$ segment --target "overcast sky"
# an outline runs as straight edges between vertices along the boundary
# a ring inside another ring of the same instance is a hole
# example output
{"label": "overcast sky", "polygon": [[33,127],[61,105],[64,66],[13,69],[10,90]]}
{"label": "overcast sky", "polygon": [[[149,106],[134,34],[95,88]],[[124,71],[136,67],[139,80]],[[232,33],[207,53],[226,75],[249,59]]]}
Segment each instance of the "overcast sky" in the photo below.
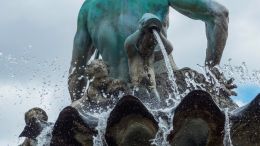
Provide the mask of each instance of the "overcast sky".
{"label": "overcast sky", "polygon": [[[67,73],[69,66],[71,55],[73,39],[75,33],[77,16],[83,0],[72,0],[68,1],[60,0],[1,0],[0,3],[0,132],[0,145],[4,146],[8,145],[12,146],[18,143],[17,137],[22,130],[24,125],[24,112],[31,108],[36,106],[41,107],[46,110],[50,117],[50,121],[54,121],[57,117],[60,109],[69,104],[69,97],[67,89]],[[260,1],[256,0],[247,1],[227,0],[218,0],[230,10],[230,19],[229,36],[226,48],[223,57],[221,65],[228,64],[230,57],[232,66],[240,66],[242,62],[246,62],[250,74],[255,70],[260,70],[259,58],[260,54],[259,42],[260,38],[260,11],[257,6],[260,6]],[[205,56],[206,40],[204,24],[200,21],[194,21],[182,15],[175,11],[171,11],[170,18],[170,27],[168,33],[168,38],[172,43],[174,47],[174,57],[179,67],[187,67],[198,68],[197,64],[203,65]],[[256,79],[252,80],[241,81],[244,77],[239,73],[234,73],[240,85],[238,91],[240,97],[234,98],[236,102],[242,105],[249,102],[260,90]]]}

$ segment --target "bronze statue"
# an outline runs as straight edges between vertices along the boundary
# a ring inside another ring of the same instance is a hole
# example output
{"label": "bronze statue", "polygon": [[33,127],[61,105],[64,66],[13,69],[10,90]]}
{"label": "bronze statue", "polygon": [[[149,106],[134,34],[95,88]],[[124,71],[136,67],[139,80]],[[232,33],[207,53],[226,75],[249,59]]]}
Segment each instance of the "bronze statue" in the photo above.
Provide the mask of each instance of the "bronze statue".
{"label": "bronze statue", "polygon": [[[228,33],[228,11],[225,7],[214,1],[208,0],[160,0],[162,1],[154,0],[145,1],[143,0],[135,0],[131,1],[113,0],[108,1],[98,0],[86,0],[84,3],[79,13],[78,20],[77,31],[74,39],[74,43],[69,80],[69,88],[72,101],[74,101],[82,97],[82,92],[86,85],[86,80],[78,78],[84,74],[84,69],[87,63],[95,51],[97,49],[105,63],[109,65],[111,71],[110,71],[109,76],[115,78],[125,81],[129,81],[128,59],[126,51],[124,49],[124,43],[127,37],[135,32],[139,27],[138,22],[145,13],[151,13],[158,17],[162,23],[161,33],[167,38],[167,29],[169,25],[169,8],[171,7],[183,14],[193,19],[199,19],[205,22],[208,43],[205,64],[210,68],[212,68],[220,63],[221,57],[225,46]],[[158,65],[163,67],[163,62]],[[173,60],[170,54],[169,57]],[[173,62],[172,65],[174,67]]]}
{"label": "bronze statue", "polygon": [[[105,145],[112,146],[142,146],[161,145],[160,140],[166,145],[177,146],[213,146],[232,145],[232,140],[235,146],[250,145],[259,145],[259,132],[260,115],[259,111],[260,95],[244,108],[230,114],[227,110],[223,111],[224,108],[236,109],[237,105],[228,97],[235,94],[231,89],[236,87],[232,80],[227,80],[218,68],[225,45],[228,33],[228,12],[225,7],[211,0],[104,0],[85,0],[79,14],[77,32],[75,36],[69,79],[69,88],[72,104],[64,108],[60,113],[53,128],[50,146],[89,146],[96,145],[96,140]],[[173,49],[171,44],[167,39],[167,29],[169,25],[169,6],[192,19],[199,19],[205,22],[208,43],[205,64],[208,69],[209,80],[202,74],[188,68],[178,70],[171,55]],[[39,124],[47,121],[47,114],[32,111],[26,113],[26,125],[25,129],[27,139],[26,143],[30,144],[43,128]],[[149,92],[150,96],[157,98],[167,98],[177,102],[173,104],[168,100],[162,99],[166,104],[160,102],[159,109],[155,106],[141,100],[142,94],[138,96],[128,95],[130,86],[144,86]],[[163,61],[164,57],[169,59],[170,65],[176,78],[175,82],[181,99],[175,100],[170,97],[173,91],[168,89],[170,79],[164,76],[169,72]],[[215,91],[216,82],[220,83],[223,90]],[[166,51],[163,55],[158,44],[164,44]],[[121,91],[125,93],[122,97],[118,96]],[[97,59],[100,54],[103,60]],[[113,95],[118,99],[111,98]],[[94,61],[89,59],[95,57]],[[210,83],[211,78],[214,82]]]}

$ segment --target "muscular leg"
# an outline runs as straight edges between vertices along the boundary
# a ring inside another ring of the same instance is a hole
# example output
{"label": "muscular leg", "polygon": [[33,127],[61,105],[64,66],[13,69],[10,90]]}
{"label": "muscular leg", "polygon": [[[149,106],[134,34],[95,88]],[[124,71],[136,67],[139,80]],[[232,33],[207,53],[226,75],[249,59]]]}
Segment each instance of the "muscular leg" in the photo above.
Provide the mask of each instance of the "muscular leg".
{"label": "muscular leg", "polygon": [[94,53],[95,49],[92,44],[92,40],[89,33],[87,29],[87,20],[86,22],[87,15],[86,11],[84,9],[85,2],[80,11],[78,18],[77,31],[74,39],[73,52],[71,63],[69,78],[68,82],[70,95],[71,95],[71,100],[74,101],[81,98],[83,95],[83,90],[86,86],[86,82],[84,78],[81,77],[84,75],[84,66],[85,68],[87,62],[91,57]]}

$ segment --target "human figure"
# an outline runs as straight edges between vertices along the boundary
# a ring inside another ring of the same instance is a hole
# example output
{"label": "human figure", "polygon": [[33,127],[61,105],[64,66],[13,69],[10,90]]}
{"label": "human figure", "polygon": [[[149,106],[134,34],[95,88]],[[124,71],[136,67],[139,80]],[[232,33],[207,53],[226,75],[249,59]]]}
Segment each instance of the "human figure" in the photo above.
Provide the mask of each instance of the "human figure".
{"label": "human figure", "polygon": [[25,113],[25,121],[26,125],[24,129],[20,135],[18,136],[21,137],[25,137],[25,139],[23,143],[19,146],[36,146],[37,144],[37,142],[36,137],[39,136],[43,129],[47,126],[53,124],[48,122],[48,118],[47,114],[43,109],[36,107],[29,110]]}
{"label": "human figure", "polygon": [[[70,70],[69,81],[69,90],[71,95],[72,101],[74,101],[82,97],[83,90],[86,86],[86,80],[78,78],[84,74],[84,68],[96,49],[97,49],[105,63],[109,65],[111,71],[108,76],[125,81],[129,81],[128,59],[126,51],[124,49],[124,42],[127,37],[135,32],[138,28],[140,18],[146,13],[151,13],[157,16],[161,21],[163,25],[161,31],[163,36],[167,37],[167,29],[169,25],[169,8],[171,7],[183,14],[193,19],[198,19],[204,21],[206,25],[207,47],[205,63],[209,68],[213,68],[214,66],[219,65],[226,42],[228,34],[228,11],[225,7],[214,1],[210,0],[133,0],[129,1],[123,0],[86,0],[79,12],[77,30],[74,40],[73,52]],[[164,66],[163,61],[157,65],[160,66]],[[169,55],[170,59],[173,60],[171,55]]]}
{"label": "human figure", "polygon": [[107,65],[100,59],[95,59],[88,65],[87,66],[85,70],[85,75],[90,81],[88,89],[86,91],[84,96],[87,96],[83,99],[82,97],[80,100],[77,101],[84,100],[88,100],[89,102],[96,103],[106,102],[108,99],[118,95],[120,91],[121,92],[125,92],[127,89],[126,85],[127,84],[120,80],[111,78],[109,76],[109,71],[110,71]]}
{"label": "human figure", "polygon": [[154,30],[158,31],[166,49],[169,54],[173,50],[170,42],[162,35],[161,31],[162,25],[158,17],[150,13],[146,13],[139,21],[140,25],[138,30],[129,36],[126,40],[124,45],[127,53],[129,70],[130,79],[132,84],[135,88],[145,88],[149,93],[151,98],[155,98],[160,101],[159,95],[156,89],[156,84],[154,66],[154,62],[162,59],[162,54],[158,45],[158,43],[154,36],[153,31]]}

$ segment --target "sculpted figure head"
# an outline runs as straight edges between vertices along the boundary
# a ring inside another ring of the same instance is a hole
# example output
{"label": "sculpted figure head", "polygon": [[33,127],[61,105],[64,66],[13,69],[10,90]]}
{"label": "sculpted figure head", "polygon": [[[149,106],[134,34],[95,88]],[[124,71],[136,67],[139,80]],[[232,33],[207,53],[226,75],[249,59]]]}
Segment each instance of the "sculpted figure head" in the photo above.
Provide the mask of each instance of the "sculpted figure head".
{"label": "sculpted figure head", "polygon": [[157,30],[159,33],[162,27],[162,24],[159,18],[156,16],[150,13],[147,13],[143,15],[143,16],[139,21],[139,31],[142,33],[138,36],[137,48],[139,53],[143,56],[147,56],[147,57],[151,56],[154,52],[155,46],[156,48],[157,42],[153,34],[153,30]]}
{"label": "sculpted figure head", "polygon": [[26,126],[25,126],[23,131],[22,132],[19,136],[20,137],[24,137],[26,138],[24,142],[19,146],[35,146],[37,145],[37,141],[36,139],[40,134],[44,128],[44,127],[48,125],[50,123],[47,123],[48,118],[47,114],[43,109],[36,107],[31,109],[25,113],[25,120]]}
{"label": "sculpted figure head", "polygon": [[25,122],[27,125],[31,123],[30,122],[34,121],[35,120],[43,121],[46,122],[48,121],[48,117],[46,112],[42,109],[37,107],[31,109],[25,113]]}
{"label": "sculpted figure head", "polygon": [[93,60],[88,66],[87,64],[86,70],[85,72],[89,79],[96,78],[103,78],[108,77],[109,72],[109,68],[108,67],[101,59],[96,59],[98,60]]}
{"label": "sculpted figure head", "polygon": [[149,30],[154,29],[160,30],[162,29],[162,25],[161,21],[156,15],[149,13],[145,13],[139,21],[139,29],[142,30],[147,30],[151,29]]}
{"label": "sculpted figure head", "polygon": [[95,103],[106,102],[109,97],[113,95],[117,96],[121,90],[123,92],[127,90],[126,87],[127,89],[125,82],[124,82],[120,80],[111,78],[107,75],[109,75],[109,69],[105,62],[104,61],[100,59],[95,59],[97,60],[93,60],[89,65],[87,65],[85,73],[86,75],[91,81],[89,85],[89,87],[86,92],[86,95],[89,100],[90,101]]}

